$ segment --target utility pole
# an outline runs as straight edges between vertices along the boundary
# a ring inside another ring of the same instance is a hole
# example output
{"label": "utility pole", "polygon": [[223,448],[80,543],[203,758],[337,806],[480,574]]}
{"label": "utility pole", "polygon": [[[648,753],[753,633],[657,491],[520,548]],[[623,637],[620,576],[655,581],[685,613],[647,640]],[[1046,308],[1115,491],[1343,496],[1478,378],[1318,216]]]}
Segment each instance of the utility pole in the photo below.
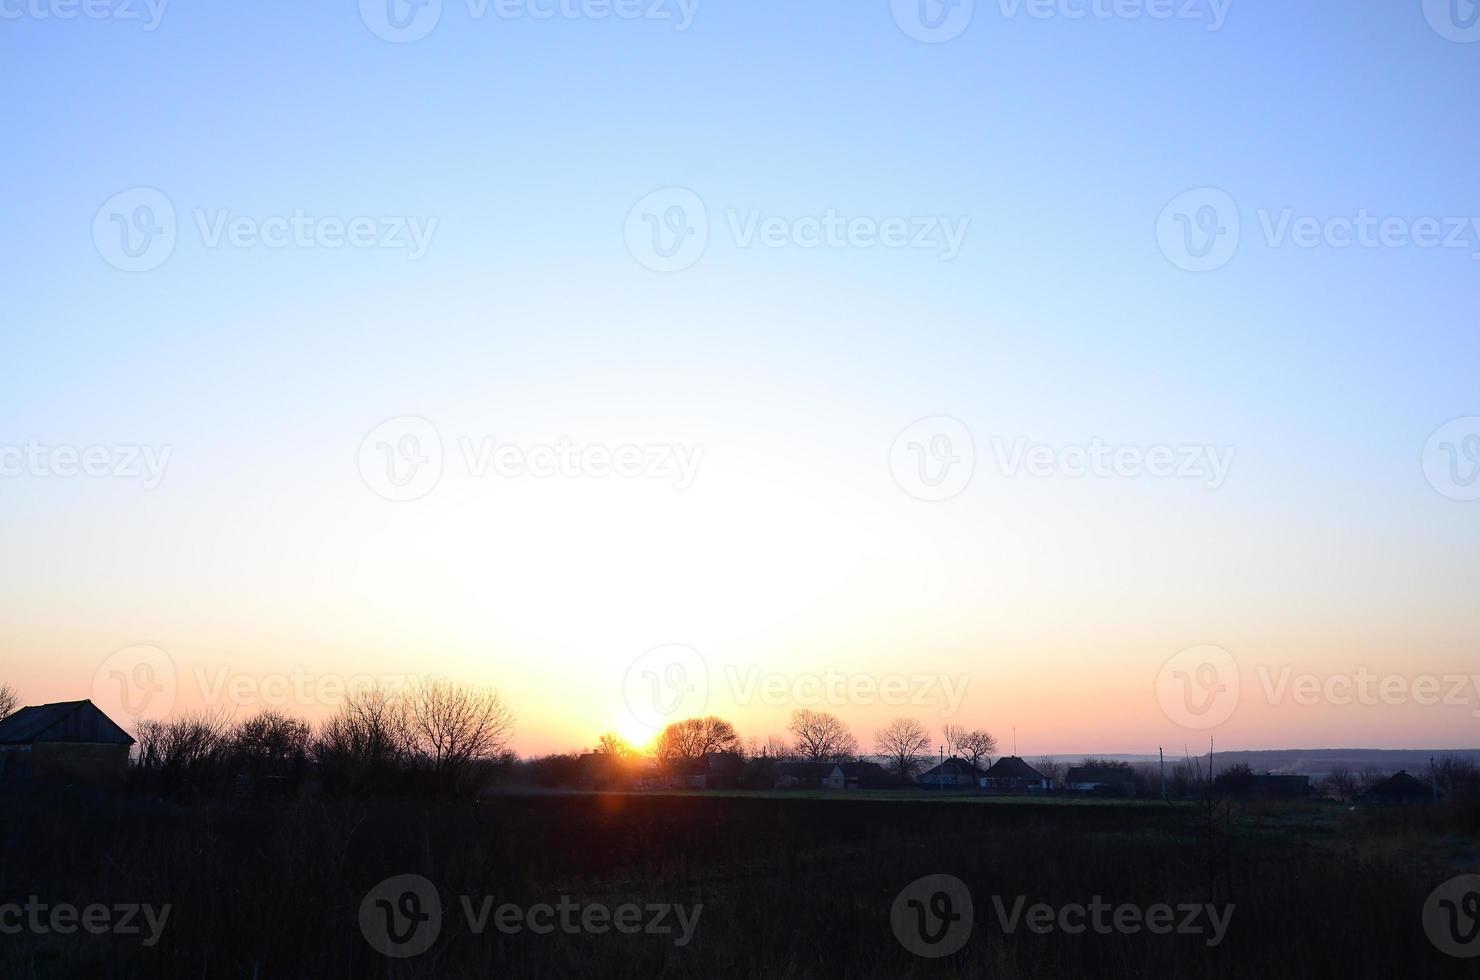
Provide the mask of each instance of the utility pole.
{"label": "utility pole", "polygon": [[944,746],[943,743],[940,747],[940,756],[941,760],[939,772],[939,785],[941,790],[944,791],[945,783],[944,760],[945,762],[944,751]]}
{"label": "utility pole", "polygon": [[1164,751],[1159,745],[1158,749],[1160,761],[1161,785],[1161,795],[1164,802],[1167,800],[1167,794]]}

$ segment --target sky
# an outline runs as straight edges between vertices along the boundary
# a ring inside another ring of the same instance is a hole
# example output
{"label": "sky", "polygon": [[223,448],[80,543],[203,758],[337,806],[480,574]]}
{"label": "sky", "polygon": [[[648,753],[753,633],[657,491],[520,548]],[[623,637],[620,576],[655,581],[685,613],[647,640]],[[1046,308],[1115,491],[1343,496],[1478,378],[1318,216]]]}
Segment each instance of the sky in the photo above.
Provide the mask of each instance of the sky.
{"label": "sky", "polygon": [[1283,4],[1195,0],[720,2],[716,0],[378,0],[234,5],[125,0],[0,0],[4,236],[0,236],[0,675],[29,703],[90,697],[126,719],[206,708],[244,714],[264,704],[322,719],[347,686],[441,678],[497,687],[516,711],[521,754],[582,749],[608,730],[641,740],[663,723],[701,710],[729,717],[746,736],[782,735],[796,707],[836,712],[864,742],[893,717],[986,728],[1023,755],[1219,747],[1472,747],[1480,743],[1480,605],[1473,601],[1480,530],[1480,190],[1475,186],[1480,29],[1461,0]]}

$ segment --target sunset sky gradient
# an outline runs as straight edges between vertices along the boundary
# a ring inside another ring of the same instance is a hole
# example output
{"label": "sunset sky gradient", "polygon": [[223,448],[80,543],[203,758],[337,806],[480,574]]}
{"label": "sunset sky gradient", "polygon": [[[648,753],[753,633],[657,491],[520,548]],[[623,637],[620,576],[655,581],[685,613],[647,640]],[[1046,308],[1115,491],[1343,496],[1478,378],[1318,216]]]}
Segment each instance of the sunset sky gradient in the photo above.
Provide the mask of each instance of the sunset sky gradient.
{"label": "sunset sky gradient", "polygon": [[[987,728],[1025,755],[1220,747],[1475,747],[1480,689],[1460,703],[1304,704],[1268,697],[1261,676],[1373,673],[1404,679],[1480,674],[1480,503],[1450,500],[1424,479],[1424,444],[1441,424],[1480,413],[1480,234],[1471,249],[1270,247],[1258,214],[1480,217],[1479,47],[1441,38],[1416,3],[1233,4],[1220,31],[1197,22],[1010,17],[980,1],[969,30],[945,44],[919,44],[896,26],[889,3],[704,2],[686,32],[660,21],[473,19],[449,0],[439,29],[413,45],[377,39],[350,3],[171,4],[155,31],[113,21],[0,21],[1,128],[13,137],[0,199],[6,219],[0,445],[171,447],[163,481],[26,474],[0,479],[0,674],[30,703],[87,697],[110,654],[142,643],[165,651],[178,674],[177,711],[206,701],[199,678],[441,676],[499,687],[519,717],[515,748],[524,754],[588,747],[602,731],[640,732],[622,698],[627,667],[650,648],[683,643],[709,665],[709,709],[764,740],[800,705],[838,712],[864,742],[894,715]],[[438,222],[425,258],[387,249],[206,247],[191,214],[417,216]],[[459,453],[460,438],[518,445],[702,447],[692,487],[655,479],[472,476]],[[959,258],[916,250],[738,246],[726,214],[970,218]],[[1234,451],[1227,480],[1007,475],[993,449],[1020,439],[1038,445],[1211,446]],[[758,702],[726,683],[735,670],[795,680],[832,671],[876,681],[898,675],[965,678],[962,706]],[[1157,217],[1175,195],[1217,186],[1239,202],[1244,238],[1234,261],[1209,274],[1183,272],[1158,249]],[[131,187],[159,188],[179,212],[179,245],[159,269],[128,274],[105,262],[89,230],[103,202]],[[623,228],[635,202],[667,186],[693,189],[710,213],[709,248],[692,269],[656,274],[629,255]],[[421,500],[396,504],[371,491],[356,460],[368,431],[407,415],[431,421],[445,442],[443,479]],[[918,418],[960,419],[974,439],[975,478],[950,501],[918,501],[890,473],[890,445]],[[1208,643],[1227,649],[1241,668],[1238,709],[1211,731],[1183,728],[1157,703],[1157,672],[1178,651]],[[318,719],[334,705],[315,696],[285,708]]]}

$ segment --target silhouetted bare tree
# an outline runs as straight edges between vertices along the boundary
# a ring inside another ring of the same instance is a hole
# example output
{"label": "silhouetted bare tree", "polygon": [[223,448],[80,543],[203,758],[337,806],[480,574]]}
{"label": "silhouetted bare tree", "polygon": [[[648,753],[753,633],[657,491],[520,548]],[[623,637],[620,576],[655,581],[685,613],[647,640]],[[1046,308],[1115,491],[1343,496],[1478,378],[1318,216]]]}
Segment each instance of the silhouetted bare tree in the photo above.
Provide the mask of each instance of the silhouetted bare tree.
{"label": "silhouetted bare tree", "polygon": [[1041,757],[1033,761],[1032,766],[1052,782],[1054,787],[1058,787],[1062,784],[1066,769],[1065,764],[1050,757]]}
{"label": "silhouetted bare tree", "polygon": [[1434,765],[1434,775],[1437,779],[1439,788],[1450,801],[1469,801],[1480,799],[1480,767],[1470,758],[1448,754],[1439,756]]}
{"label": "silhouetted bare tree", "polygon": [[201,788],[222,773],[231,749],[231,728],[225,711],[189,713],[171,721],[141,720],[136,727],[137,768],[169,791]]}
{"label": "silhouetted bare tree", "polygon": [[299,768],[307,757],[310,729],[307,723],[270,709],[239,723],[231,734],[231,747],[238,764],[255,771],[278,774]]}
{"label": "silhouetted bare tree", "polygon": [[924,727],[914,719],[898,718],[875,734],[876,751],[887,758],[892,769],[900,779],[909,780],[922,768],[930,740]]}
{"label": "silhouetted bare tree", "polygon": [[1389,775],[1374,765],[1369,764],[1363,767],[1356,776],[1357,786],[1357,795],[1364,793],[1383,781]]}
{"label": "silhouetted bare tree", "polygon": [[16,710],[19,700],[17,692],[8,684],[0,684],[0,721],[5,719]]}
{"label": "silhouetted bare tree", "polygon": [[757,740],[752,740],[753,744],[748,744],[748,751],[751,757],[779,761],[787,761],[796,759],[796,755],[792,744],[779,736],[771,735],[762,744]]}
{"label": "silhouetted bare tree", "polygon": [[601,736],[595,749],[596,754],[612,756],[619,759],[628,759],[637,755],[636,749],[625,739],[613,733],[608,733]]}
{"label": "silhouetted bare tree", "polygon": [[1321,792],[1325,795],[1341,801],[1351,801],[1359,794],[1359,786],[1357,777],[1347,765],[1337,764],[1332,766],[1326,777],[1321,784]]}
{"label": "silhouetted bare tree", "polygon": [[726,752],[738,750],[740,742],[732,724],[714,716],[689,719],[669,724],[658,737],[655,747],[655,752],[660,760],[667,761],[697,759],[711,752]]}
{"label": "silhouetted bare tree", "polygon": [[858,742],[841,720],[832,714],[804,709],[800,709],[792,712],[788,729],[795,738],[795,753],[804,760],[832,762],[852,761],[858,753]]}
{"label": "silhouetted bare tree", "polygon": [[440,773],[464,772],[476,761],[493,758],[505,748],[513,732],[514,715],[496,690],[459,685],[440,680],[426,682],[406,695],[406,716],[413,750]]}
{"label": "silhouetted bare tree", "polygon": [[953,724],[947,724],[942,727],[942,737],[945,755],[953,757],[957,755],[957,749],[960,742],[967,732],[964,726]]}
{"label": "silhouetted bare tree", "polygon": [[404,700],[380,686],[352,693],[342,702],[338,713],[322,725],[313,741],[312,752],[327,785],[345,788],[357,788],[366,781],[403,765],[411,753],[410,721]]}
{"label": "silhouetted bare tree", "polygon": [[961,734],[957,740],[955,751],[974,765],[984,768],[991,765],[991,756],[997,752],[997,741],[993,736],[983,730],[973,730]]}

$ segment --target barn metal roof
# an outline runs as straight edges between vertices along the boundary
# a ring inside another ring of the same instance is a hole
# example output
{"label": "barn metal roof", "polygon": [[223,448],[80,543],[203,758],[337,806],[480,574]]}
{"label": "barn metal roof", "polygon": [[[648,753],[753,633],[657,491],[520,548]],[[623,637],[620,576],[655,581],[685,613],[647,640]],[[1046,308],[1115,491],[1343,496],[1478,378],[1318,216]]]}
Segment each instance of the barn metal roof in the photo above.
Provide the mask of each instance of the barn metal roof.
{"label": "barn metal roof", "polygon": [[114,744],[133,744],[134,740],[127,732],[111,720],[89,700],[45,704],[21,708],[0,723],[0,744],[28,744],[36,742],[60,742]]}

